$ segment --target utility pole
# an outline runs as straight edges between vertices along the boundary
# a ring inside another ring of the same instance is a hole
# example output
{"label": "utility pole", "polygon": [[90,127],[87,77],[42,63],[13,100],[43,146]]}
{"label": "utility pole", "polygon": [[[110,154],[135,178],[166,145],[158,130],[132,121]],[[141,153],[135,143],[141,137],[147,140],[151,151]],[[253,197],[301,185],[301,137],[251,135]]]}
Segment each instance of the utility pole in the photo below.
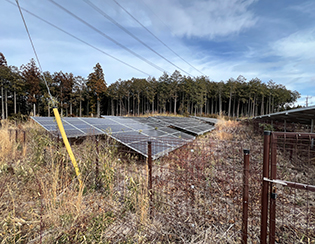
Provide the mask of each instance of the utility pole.
{"label": "utility pole", "polygon": [[306,96],[306,107],[308,107],[309,101],[309,99],[313,98],[310,96]]}

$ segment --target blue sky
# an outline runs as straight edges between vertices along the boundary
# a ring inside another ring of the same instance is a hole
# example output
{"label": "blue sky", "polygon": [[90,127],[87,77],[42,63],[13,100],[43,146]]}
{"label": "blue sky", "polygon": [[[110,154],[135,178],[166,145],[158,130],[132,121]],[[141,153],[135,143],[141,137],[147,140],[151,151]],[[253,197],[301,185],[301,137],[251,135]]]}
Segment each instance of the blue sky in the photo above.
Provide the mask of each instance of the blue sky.
{"label": "blue sky", "polygon": [[[53,0],[58,4],[88,23],[90,27],[86,25],[48,0],[34,0],[30,1],[20,0],[20,6],[85,42],[80,41],[51,26],[39,19],[22,10],[44,71],[56,72],[61,70],[86,77],[91,73],[96,63],[101,63],[108,85],[120,79],[129,79],[133,77],[145,78],[149,75],[158,77],[162,75],[161,69],[172,74],[178,66],[183,75],[199,76],[205,73],[211,80],[219,81],[242,75],[249,80],[258,76],[265,83],[271,79],[277,83],[285,85],[288,89],[300,91],[301,95],[298,104],[305,105],[306,96],[310,96],[309,105],[315,105],[315,14],[315,1],[271,0],[141,0],[71,0],[65,1]],[[28,63],[34,55],[18,10],[14,0],[1,0],[0,50],[5,56],[9,65],[19,66]],[[109,16],[145,44],[139,42],[108,20],[104,15]],[[164,43],[160,42],[124,11],[121,6]],[[134,69],[104,54],[104,52],[134,67]],[[103,14],[93,9],[89,2],[98,8]],[[121,45],[119,46],[103,36],[105,35]],[[126,51],[122,46],[128,48],[131,52]],[[154,65],[147,64],[143,59]],[[98,49],[97,51],[86,43]],[[149,46],[155,53],[144,45]]]}

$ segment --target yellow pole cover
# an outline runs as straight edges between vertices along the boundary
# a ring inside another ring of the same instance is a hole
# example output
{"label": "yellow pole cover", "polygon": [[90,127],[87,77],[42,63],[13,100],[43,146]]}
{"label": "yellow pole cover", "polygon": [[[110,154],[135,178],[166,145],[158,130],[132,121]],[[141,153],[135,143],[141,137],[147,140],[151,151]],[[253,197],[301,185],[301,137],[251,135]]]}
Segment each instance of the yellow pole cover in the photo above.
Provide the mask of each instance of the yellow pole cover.
{"label": "yellow pole cover", "polygon": [[61,118],[59,114],[58,109],[55,107],[53,110],[56,120],[59,129],[68,153],[71,159],[73,165],[80,184],[80,187],[82,187],[82,182],[81,178],[80,171],[75,158],[68,140],[62,123]]}

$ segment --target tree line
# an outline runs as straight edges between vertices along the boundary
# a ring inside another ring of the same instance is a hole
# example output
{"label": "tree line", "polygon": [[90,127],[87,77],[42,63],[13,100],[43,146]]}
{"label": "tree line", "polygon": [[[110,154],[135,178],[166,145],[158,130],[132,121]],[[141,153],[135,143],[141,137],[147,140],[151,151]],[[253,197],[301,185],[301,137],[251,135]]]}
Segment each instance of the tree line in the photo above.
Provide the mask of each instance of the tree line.
{"label": "tree line", "polygon": [[60,71],[52,73],[45,71],[42,76],[33,58],[28,64],[19,67],[8,66],[5,56],[0,52],[1,111],[1,115],[4,119],[10,116],[36,114],[34,115],[51,116],[52,103],[43,78],[44,76],[52,96],[58,101],[58,106],[63,116],[80,116],[121,115],[131,114],[136,115],[145,114],[154,112],[190,115],[200,115],[219,114],[231,117],[254,116],[266,114],[283,110],[293,105],[300,96],[299,92],[286,89],[286,87],[271,80],[264,84],[258,77],[248,80],[240,74],[236,79],[231,78],[226,81],[215,82],[204,76],[195,77],[183,76],[177,69],[171,74],[164,72],[158,79],[151,77],[146,79],[138,78],[132,78],[128,80],[119,80],[107,86],[102,66],[98,63],[94,66],[94,71],[86,77],[78,76]]}

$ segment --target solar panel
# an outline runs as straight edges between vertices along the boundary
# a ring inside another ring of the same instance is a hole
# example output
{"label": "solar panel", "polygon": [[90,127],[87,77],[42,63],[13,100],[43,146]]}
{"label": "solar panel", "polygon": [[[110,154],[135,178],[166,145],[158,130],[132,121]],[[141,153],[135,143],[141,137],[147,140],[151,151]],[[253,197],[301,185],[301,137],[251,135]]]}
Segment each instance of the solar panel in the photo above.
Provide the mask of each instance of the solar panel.
{"label": "solar panel", "polygon": [[308,106],[310,107],[306,107],[295,109],[285,110],[285,111],[268,114],[255,117],[253,119],[257,120],[268,121],[285,121],[289,123],[296,123],[310,125],[312,124],[312,120],[314,120],[315,114],[315,106]]}
{"label": "solar panel", "polygon": [[218,124],[218,119],[214,118],[203,117],[191,116],[191,118],[194,118],[199,120],[202,121],[213,124],[214,126],[217,122]]}
{"label": "solar panel", "polygon": [[[72,138],[84,136],[106,134],[135,151],[147,157],[147,142],[152,141],[152,157],[155,159],[193,140],[195,136],[167,127],[168,123],[162,122],[156,122],[156,120],[152,118],[134,118],[110,116],[101,116],[104,118],[64,117],[62,118],[63,124],[68,138]],[[61,134],[60,133],[54,117],[30,117],[48,131],[57,136]]]}
{"label": "solar panel", "polygon": [[[194,139],[194,135],[200,135],[206,132],[213,130],[214,126],[200,120],[204,117],[196,117],[192,118],[182,117],[169,117],[165,116],[147,117],[129,117],[107,116],[102,116],[102,118],[68,117],[61,118],[68,138],[80,137],[83,136],[107,134],[116,140],[135,151],[147,157],[147,142],[152,141],[152,157],[155,159],[181,146]],[[48,131],[57,136],[61,136],[55,120],[53,117],[30,117]]]}
{"label": "solar panel", "polygon": [[162,123],[164,122],[167,126],[171,126],[178,129],[197,135],[200,135],[210,131],[214,129],[214,126],[203,122],[198,120],[194,118],[186,117],[175,117],[159,116],[155,116],[157,117],[153,117],[156,121]]}

